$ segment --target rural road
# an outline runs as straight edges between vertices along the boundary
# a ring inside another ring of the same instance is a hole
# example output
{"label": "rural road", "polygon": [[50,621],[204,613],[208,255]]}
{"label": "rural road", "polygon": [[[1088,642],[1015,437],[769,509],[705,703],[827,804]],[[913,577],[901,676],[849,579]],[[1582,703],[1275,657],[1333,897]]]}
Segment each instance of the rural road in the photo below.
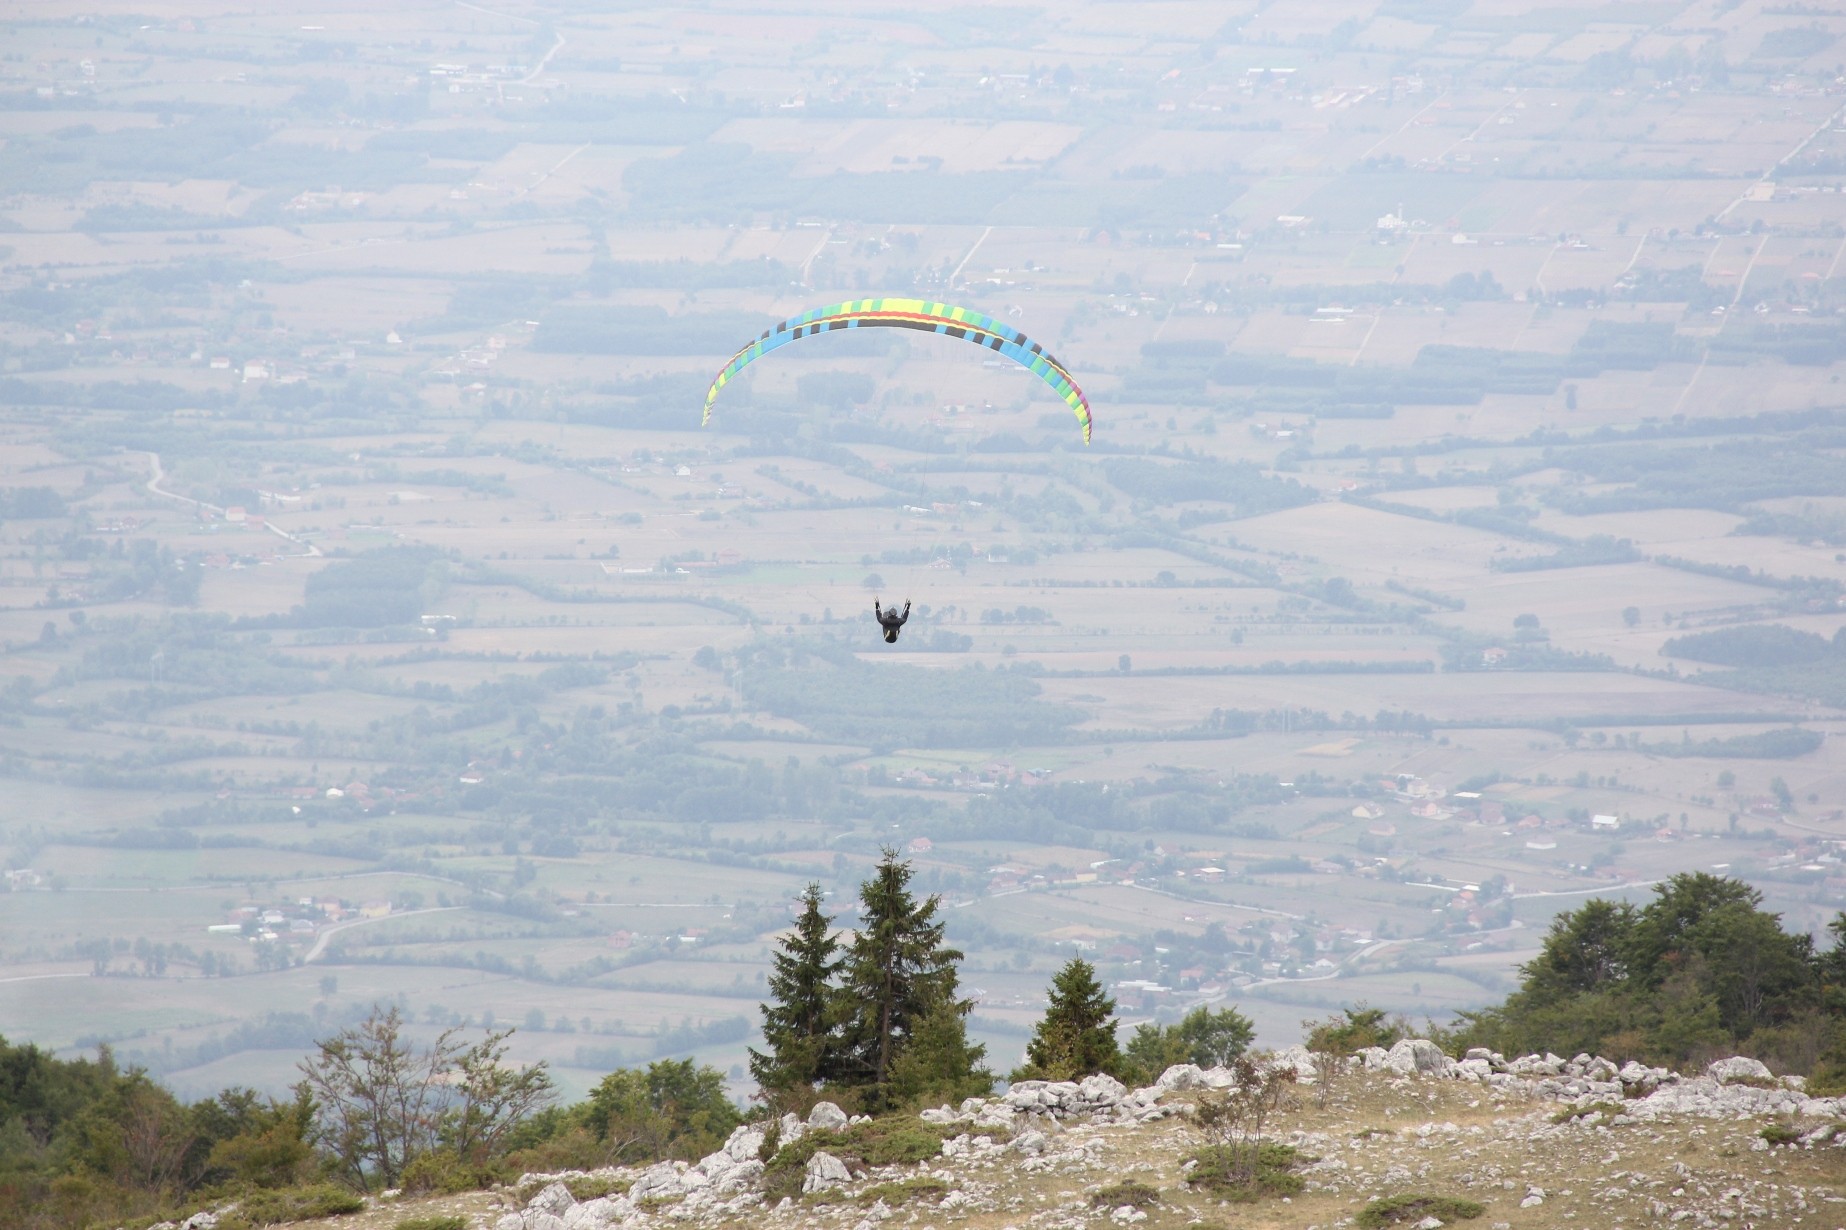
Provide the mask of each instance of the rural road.
{"label": "rural road", "polygon": [[[165,476],[164,468],[159,455],[150,451],[145,453],[151,463],[152,475],[144,486],[154,496],[178,501],[200,509],[223,515],[224,508],[175,493],[159,486]],[[322,553],[312,544],[266,521],[265,528],[302,549],[307,557],[320,557]]]}
{"label": "rural road", "polygon": [[321,957],[331,938],[337,933],[374,922],[387,921],[464,909],[459,906],[431,907],[391,914],[376,918],[363,918],[335,924],[322,930],[318,935],[315,943],[302,960],[304,964],[313,962]]}

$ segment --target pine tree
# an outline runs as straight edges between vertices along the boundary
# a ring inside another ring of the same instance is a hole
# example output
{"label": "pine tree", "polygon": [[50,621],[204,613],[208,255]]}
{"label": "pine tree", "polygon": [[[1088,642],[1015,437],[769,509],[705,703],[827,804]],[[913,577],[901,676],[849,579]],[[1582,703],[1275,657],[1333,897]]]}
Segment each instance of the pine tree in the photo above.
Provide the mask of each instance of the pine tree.
{"label": "pine tree", "polygon": [[910,1041],[892,1063],[888,1091],[890,1104],[906,1106],[960,1102],[963,1098],[990,1095],[995,1077],[983,1065],[986,1049],[984,1045],[967,1041],[966,1018],[972,1002],[948,1000],[938,1004],[914,1024]]}
{"label": "pine tree", "polygon": [[1047,1011],[1027,1045],[1025,1073],[1044,1079],[1063,1080],[1101,1073],[1114,1075],[1124,1065],[1115,1036],[1116,1024],[1112,1018],[1116,1003],[1105,994],[1091,965],[1075,957],[1054,976]]}
{"label": "pine tree", "polygon": [[836,1077],[839,1064],[837,992],[832,983],[841,965],[837,936],[831,932],[832,917],[822,912],[822,895],[818,884],[809,884],[802,896],[803,909],[791,934],[780,940],[768,982],[770,1000],[762,1005],[765,1053],[750,1049],[749,1070],[767,1096],[810,1088]]}
{"label": "pine tree", "polygon": [[944,924],[937,919],[940,898],[933,896],[919,904],[909,890],[911,868],[887,848],[872,877],[861,886],[861,925],[845,957],[841,1001],[846,1019],[845,1084],[871,1087],[870,1102],[889,1103],[893,1096],[888,1088],[894,1064],[912,1040],[920,1022],[936,1008],[951,1004],[962,1017],[971,1005],[957,999],[958,981],[956,966],[964,954],[944,946]]}

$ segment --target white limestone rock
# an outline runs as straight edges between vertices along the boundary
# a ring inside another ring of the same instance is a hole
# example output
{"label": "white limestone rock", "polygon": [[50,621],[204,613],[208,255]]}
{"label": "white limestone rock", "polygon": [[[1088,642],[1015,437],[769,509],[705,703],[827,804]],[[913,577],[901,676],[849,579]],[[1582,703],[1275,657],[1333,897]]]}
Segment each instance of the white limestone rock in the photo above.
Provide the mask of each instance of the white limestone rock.
{"label": "white limestone rock", "polygon": [[1203,1072],[1198,1065],[1188,1063],[1171,1066],[1164,1071],[1155,1083],[1155,1087],[1164,1091],[1183,1091],[1197,1087],[1203,1083]]}
{"label": "white limestone rock", "polygon": [[527,1204],[527,1209],[561,1216],[567,1210],[578,1203],[567,1187],[561,1182],[552,1182],[539,1191]]}
{"label": "white limestone rock", "polygon": [[495,1230],[568,1230],[563,1220],[557,1216],[540,1210],[527,1209],[523,1211],[504,1216],[495,1224]]}
{"label": "white limestone rock", "polygon": [[832,1102],[823,1101],[818,1103],[811,1109],[806,1122],[808,1127],[817,1130],[840,1131],[849,1126],[849,1118],[841,1108]]}
{"label": "white limestone rock", "polygon": [[1413,1038],[1400,1040],[1387,1053],[1384,1067],[1404,1075],[1421,1074],[1435,1074],[1444,1072],[1453,1062],[1432,1042],[1426,1039]]}
{"label": "white limestone rock", "polygon": [[757,1159],[765,1139],[765,1134],[762,1130],[748,1126],[739,1126],[727,1139],[723,1151],[732,1161],[740,1163]]}
{"label": "white limestone rock", "polygon": [[851,1174],[843,1161],[828,1152],[818,1151],[808,1159],[803,1187],[803,1194],[810,1194],[842,1185],[851,1181]]}
{"label": "white limestone rock", "polygon": [[1744,1081],[1771,1081],[1775,1079],[1770,1069],[1758,1060],[1745,1057],[1732,1057],[1714,1061],[1708,1066],[1707,1075],[1721,1085]]}
{"label": "white limestone rock", "polygon": [[1126,1086],[1114,1077],[1104,1074],[1087,1076],[1078,1086],[1077,1095],[1082,1102],[1101,1107],[1112,1107],[1120,1102],[1128,1093]]}

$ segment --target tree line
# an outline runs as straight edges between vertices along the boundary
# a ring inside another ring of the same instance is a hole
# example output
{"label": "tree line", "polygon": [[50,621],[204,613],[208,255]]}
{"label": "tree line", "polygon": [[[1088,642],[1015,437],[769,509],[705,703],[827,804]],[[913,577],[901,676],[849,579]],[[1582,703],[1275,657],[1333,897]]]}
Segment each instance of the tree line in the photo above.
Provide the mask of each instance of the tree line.
{"label": "tree line", "polygon": [[[818,884],[805,889],[793,927],[776,943],[760,1046],[749,1053],[757,1092],[748,1110],[736,1105],[718,1069],[672,1057],[610,1072],[581,1103],[562,1105],[545,1065],[507,1063],[509,1030],[490,1031],[471,1045],[456,1026],[419,1046],[394,1006],[314,1043],[287,1098],[236,1087],[188,1105],[102,1047],[96,1059],[60,1060],[34,1046],[0,1043],[0,1202],[21,1230],[77,1230],[238,1200],[219,1230],[359,1209],[359,1194],[392,1186],[416,1193],[467,1191],[531,1172],[696,1159],[716,1150],[738,1124],[806,1110],[823,1099],[874,1119],[860,1147],[893,1148],[919,1107],[992,1093],[997,1078],[966,1030],[972,1003],[958,983],[962,953],[947,944],[939,896],[915,893],[911,867],[888,849],[859,890],[857,925],[837,932]],[[1694,1069],[1720,1054],[1755,1054],[1783,1071],[1807,1074],[1810,1093],[1846,1092],[1846,911],[1832,921],[1830,951],[1785,930],[1746,883],[1699,873],[1674,876],[1645,907],[1596,899],[1558,918],[1506,1002],[1423,1030],[1453,1055],[1478,1044],[1510,1054],[1550,1050]],[[1234,1096],[1204,1095],[1193,1126],[1212,1143],[1197,1156],[1227,1187],[1287,1185],[1285,1167],[1264,1169],[1261,1135],[1274,1073],[1249,1055],[1254,1029],[1236,1008],[1197,1007],[1173,1023],[1147,1022],[1119,1039],[1116,1006],[1090,963],[1076,956],[1053,975],[1045,1008],[1010,1079],[1072,1080],[1099,1073],[1147,1084],[1172,1064],[1229,1065],[1246,1074]],[[1409,1036],[1409,1023],[1360,1004],[1309,1026],[1308,1047],[1326,1059]],[[782,1156],[772,1128],[763,1156],[774,1174],[806,1159]]]}

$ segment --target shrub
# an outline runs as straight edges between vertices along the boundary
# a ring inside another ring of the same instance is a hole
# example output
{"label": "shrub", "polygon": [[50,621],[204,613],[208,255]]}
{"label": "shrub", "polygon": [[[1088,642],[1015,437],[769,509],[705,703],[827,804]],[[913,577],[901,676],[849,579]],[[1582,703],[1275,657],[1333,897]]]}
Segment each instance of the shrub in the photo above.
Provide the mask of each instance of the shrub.
{"label": "shrub", "polygon": [[584,1202],[606,1196],[624,1194],[632,1187],[632,1179],[603,1174],[572,1175],[562,1180],[576,1201]]}
{"label": "shrub", "polygon": [[1804,1133],[1786,1124],[1774,1123],[1764,1126],[1758,1135],[1772,1146],[1797,1144]]}
{"label": "shrub", "polygon": [[766,1202],[800,1194],[808,1160],[818,1151],[832,1153],[855,1172],[874,1167],[916,1163],[939,1157],[943,1140],[960,1133],[965,1125],[931,1125],[906,1115],[892,1115],[851,1126],[844,1131],[810,1131],[796,1141],[780,1147],[767,1164],[763,1178]]}
{"label": "shrub", "polygon": [[468,1163],[451,1151],[444,1149],[418,1155],[405,1167],[401,1182],[402,1189],[409,1194],[451,1194],[484,1189],[507,1177],[488,1166]]}
{"label": "shrub", "polygon": [[221,1217],[217,1224],[218,1230],[251,1230],[270,1225],[337,1216],[362,1211],[365,1207],[364,1198],[350,1191],[328,1184],[297,1188],[259,1191],[241,1198],[234,1210]]}
{"label": "shrub", "polygon": [[920,1201],[932,1204],[939,1203],[952,1189],[948,1182],[931,1177],[916,1178],[878,1184],[868,1188],[857,1196],[858,1203],[865,1206],[875,1205],[881,1200],[887,1207],[896,1208],[912,1201]]}
{"label": "shrub", "polygon": [[1136,1180],[1126,1180],[1094,1192],[1090,1202],[1093,1207],[1114,1209],[1124,1206],[1145,1208],[1159,1203],[1158,1189]]}
{"label": "shrub", "polygon": [[1384,1010],[1359,1004],[1311,1025],[1306,1041],[1307,1048],[1311,1051],[1348,1055],[1365,1048],[1375,1046],[1388,1048],[1409,1035],[1403,1018],[1389,1018]]}
{"label": "shrub", "polygon": [[1291,1196],[1304,1189],[1304,1180],[1291,1171],[1310,1160],[1291,1147],[1272,1144],[1253,1145],[1208,1145],[1186,1158],[1192,1165],[1185,1178],[1187,1186],[1206,1191],[1220,1199],[1243,1203],[1274,1197]]}
{"label": "shrub", "polygon": [[1434,1217],[1445,1223],[1457,1220],[1478,1218],[1485,1210],[1485,1206],[1473,1201],[1423,1194],[1406,1194],[1377,1199],[1365,1206],[1357,1215],[1356,1224],[1364,1230],[1375,1230],[1406,1223],[1413,1225],[1429,1217]]}
{"label": "shrub", "polygon": [[608,1173],[592,1173],[569,1175],[555,1178],[541,1177],[527,1178],[514,1189],[518,1201],[523,1205],[554,1182],[561,1182],[576,1201],[583,1202],[609,1195],[625,1193],[632,1187],[633,1179]]}

